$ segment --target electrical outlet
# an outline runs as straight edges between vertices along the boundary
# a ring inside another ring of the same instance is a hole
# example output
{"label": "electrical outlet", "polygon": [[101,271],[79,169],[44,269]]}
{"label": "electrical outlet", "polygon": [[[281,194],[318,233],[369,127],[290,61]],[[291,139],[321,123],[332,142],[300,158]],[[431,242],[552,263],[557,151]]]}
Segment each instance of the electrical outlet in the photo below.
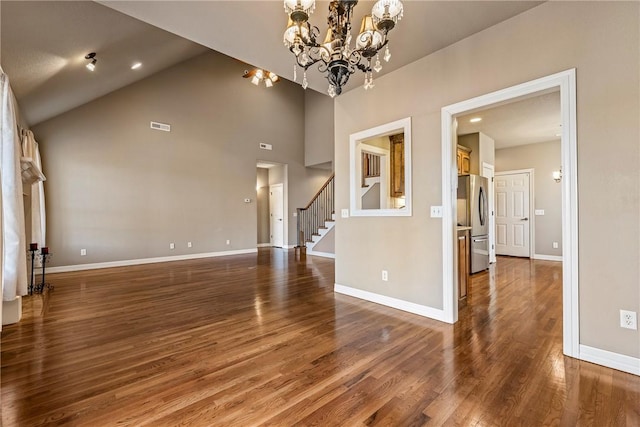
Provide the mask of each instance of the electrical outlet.
{"label": "electrical outlet", "polygon": [[190,248],[192,247],[192,242],[187,242],[187,247]]}
{"label": "electrical outlet", "polygon": [[388,271],[386,270],[382,270],[382,280],[384,281],[388,281]]}
{"label": "electrical outlet", "polygon": [[552,246],[554,249],[558,249],[559,245],[558,242],[554,242],[553,241]]}
{"label": "electrical outlet", "polygon": [[87,252],[86,253],[86,249],[81,249],[80,251],[80,255],[82,256],[86,256]]}
{"label": "electrical outlet", "polygon": [[226,244],[229,245],[230,245],[230,240],[226,240]]}
{"label": "electrical outlet", "polygon": [[341,217],[344,218],[348,218],[349,216],[349,210],[347,209],[342,209],[341,212]]}
{"label": "electrical outlet", "polygon": [[175,249],[175,245],[174,243],[170,243],[169,247],[171,250]]}
{"label": "electrical outlet", "polygon": [[630,329],[637,330],[637,313],[632,311],[620,310],[620,327]]}

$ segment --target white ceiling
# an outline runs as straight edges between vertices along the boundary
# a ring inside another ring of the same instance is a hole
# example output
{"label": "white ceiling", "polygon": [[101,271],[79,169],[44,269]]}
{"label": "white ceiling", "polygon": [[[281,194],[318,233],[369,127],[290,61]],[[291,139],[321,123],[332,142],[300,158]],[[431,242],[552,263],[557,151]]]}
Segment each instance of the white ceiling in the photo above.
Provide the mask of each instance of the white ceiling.
{"label": "white ceiling", "polygon": [[[100,0],[102,4],[201,44],[219,52],[273,72],[289,80],[293,80],[294,57],[283,44],[283,33],[287,23],[287,17],[281,0],[253,1],[122,1]],[[391,62],[383,64],[383,69],[378,76],[387,73],[543,3],[538,1],[404,1],[404,17],[390,33]],[[310,18],[311,24],[318,27],[323,38],[326,31],[326,20],[329,1],[317,1],[315,11]],[[363,15],[369,14],[375,1],[360,0],[357,4],[352,22],[352,32],[358,32]],[[329,83],[313,66],[308,73],[309,87],[326,95]],[[344,91],[363,84],[364,75],[360,72],[352,76]]]}
{"label": "white ceiling", "polygon": [[[33,125],[205,51],[205,46],[250,64],[270,70],[292,81],[294,58],[281,41],[287,18],[281,0],[249,1],[100,1],[103,5],[88,1],[11,1],[1,0],[1,59],[4,70],[9,76],[18,101],[29,123]],[[405,1],[404,17],[390,34],[391,61],[384,64],[381,75],[405,65],[538,5],[539,1]],[[324,32],[328,1],[319,1],[310,21]],[[326,94],[327,81],[316,69],[310,69],[308,76],[310,88]],[[357,32],[361,16],[370,11],[373,1],[361,0],[356,7],[353,28]],[[97,52],[98,66],[93,74],[86,71],[84,55],[92,51]],[[359,71],[344,90],[352,89],[364,81]],[[129,69],[134,61],[143,62],[143,67],[135,72]]]}
{"label": "white ceiling", "polygon": [[[93,2],[83,1],[0,1],[1,6],[1,64],[10,79],[11,86],[27,121],[32,125],[69,110],[207,50],[207,48],[177,36]],[[96,52],[98,62],[94,72],[89,72],[85,67],[87,61],[83,57],[90,52]],[[143,63],[143,67],[134,71],[130,67],[136,61]]]}
{"label": "white ceiling", "polygon": [[[474,112],[466,115],[457,117],[458,123],[458,135],[481,132],[494,139],[496,149],[505,148],[560,139],[561,127],[561,117],[560,92],[556,90],[550,93],[542,93],[512,102]],[[480,123],[471,123],[470,119],[478,117],[483,119]]]}

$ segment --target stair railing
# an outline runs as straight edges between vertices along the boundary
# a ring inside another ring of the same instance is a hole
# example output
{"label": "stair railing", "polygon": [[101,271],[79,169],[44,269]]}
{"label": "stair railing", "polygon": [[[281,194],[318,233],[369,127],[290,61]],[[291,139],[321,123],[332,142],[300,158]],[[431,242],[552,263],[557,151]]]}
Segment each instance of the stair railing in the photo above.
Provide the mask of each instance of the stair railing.
{"label": "stair railing", "polygon": [[324,227],[326,221],[331,219],[334,212],[334,192],[335,188],[334,181],[334,175],[333,173],[316,194],[305,208],[297,208],[298,247],[304,247],[306,242],[311,241],[314,234],[319,234],[319,229]]}
{"label": "stair railing", "polygon": [[376,154],[363,151],[362,154],[362,168],[361,166],[362,174],[362,187],[367,187],[366,178],[379,177],[380,175],[380,168],[381,156]]}

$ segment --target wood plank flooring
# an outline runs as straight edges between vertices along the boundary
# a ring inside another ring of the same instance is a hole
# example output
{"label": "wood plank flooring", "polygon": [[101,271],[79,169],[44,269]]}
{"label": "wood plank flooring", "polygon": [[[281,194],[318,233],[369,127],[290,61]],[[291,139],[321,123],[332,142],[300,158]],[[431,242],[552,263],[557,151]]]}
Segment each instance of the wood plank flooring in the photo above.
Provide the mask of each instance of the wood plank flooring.
{"label": "wood plank flooring", "polygon": [[264,249],[257,254],[49,275],[54,291],[24,299],[24,321],[3,329],[1,354],[2,416],[3,426],[69,425],[74,426],[282,426],[301,425],[336,426],[376,425],[391,426],[640,426],[640,377],[567,358],[562,355],[561,263],[501,257],[491,272],[473,275],[468,304],[460,313],[460,321],[454,326],[333,293],[333,260],[309,257],[299,262],[291,251]]}

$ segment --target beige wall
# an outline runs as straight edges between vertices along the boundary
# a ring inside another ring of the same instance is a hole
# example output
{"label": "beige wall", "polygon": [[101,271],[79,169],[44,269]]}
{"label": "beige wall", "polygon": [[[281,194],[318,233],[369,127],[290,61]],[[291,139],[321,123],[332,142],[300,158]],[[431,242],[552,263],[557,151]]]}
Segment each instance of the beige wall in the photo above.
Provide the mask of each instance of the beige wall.
{"label": "beige wall", "polygon": [[[578,158],[580,343],[633,357],[640,357],[640,333],[619,328],[619,309],[640,311],[640,227],[638,219],[640,210],[640,84],[639,4],[632,2],[548,2],[377,79],[374,91],[355,89],[336,98],[335,110],[336,124],[335,153],[337,211],[349,207],[349,134],[407,116],[412,116],[413,216],[405,218],[338,218],[336,237],[336,283],[441,309],[442,305],[442,220],[429,217],[429,206],[441,205],[441,107],[575,67],[577,71],[577,112]],[[381,269],[389,270],[389,282],[380,281]],[[372,228],[380,231],[372,238]]]}
{"label": "beige wall", "polygon": [[257,168],[256,200],[257,218],[257,244],[265,244],[270,243],[270,231],[269,182],[269,170],[266,168]]}
{"label": "beige wall", "polygon": [[308,88],[305,93],[305,166],[323,166],[333,170],[332,164],[334,156],[334,103],[333,99],[326,95],[322,94]]}
{"label": "beige wall", "polygon": [[[561,145],[559,140],[495,150],[495,157],[496,161],[495,172],[534,168],[534,198],[531,202],[534,209],[544,209],[545,216],[535,216],[535,254],[562,256],[562,205],[561,184],[554,181],[552,177],[552,172],[559,169],[561,162]],[[558,242],[559,247],[555,250],[552,246],[552,242]]]}
{"label": "beige wall", "polygon": [[[48,243],[53,253],[51,266],[69,265],[255,248],[257,241],[257,209],[255,203],[244,203],[245,198],[254,199],[256,194],[256,163],[257,159],[288,164],[290,206],[302,205],[315,193],[316,172],[308,172],[304,165],[304,92],[299,85],[286,81],[270,89],[255,86],[241,78],[246,65],[223,55],[210,52],[177,65],[41,124],[34,131],[40,143],[47,180],[45,184],[48,227]],[[171,124],[171,133],[151,130],[148,125],[151,120]],[[261,142],[273,144],[272,152],[258,149]],[[87,256],[80,257],[80,248],[87,248]],[[176,244],[175,250],[168,249],[171,242]]]}
{"label": "beige wall", "polygon": [[334,254],[335,252],[335,227],[326,233],[320,241],[314,246],[314,251],[318,252]]}

